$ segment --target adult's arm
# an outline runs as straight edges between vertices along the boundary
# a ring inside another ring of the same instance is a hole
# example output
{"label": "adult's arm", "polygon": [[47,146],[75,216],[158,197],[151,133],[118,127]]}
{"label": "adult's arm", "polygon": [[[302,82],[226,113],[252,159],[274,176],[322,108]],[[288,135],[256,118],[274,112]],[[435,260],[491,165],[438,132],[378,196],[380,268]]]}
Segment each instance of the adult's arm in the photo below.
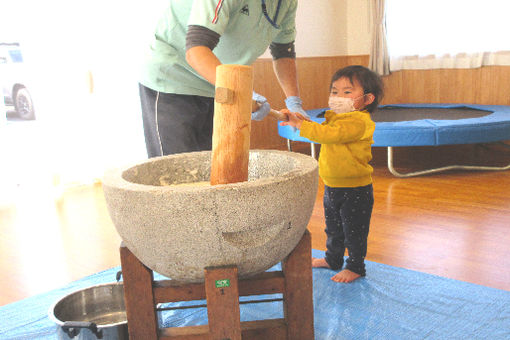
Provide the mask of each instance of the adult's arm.
{"label": "adult's arm", "polygon": [[186,60],[191,67],[197,71],[201,76],[214,85],[216,76],[216,67],[222,63],[219,60],[212,51],[215,48],[219,41],[220,35],[213,31],[205,27],[196,25],[189,25],[186,37]]}
{"label": "adult's arm", "polygon": [[296,62],[295,58],[280,58],[278,59],[273,59],[273,68],[281,87],[284,92],[286,97],[294,96],[299,97],[299,90],[297,78],[297,73]]}
{"label": "adult's arm", "polygon": [[222,63],[219,60],[209,48],[205,46],[194,46],[186,51],[186,60],[190,66],[194,68],[197,72],[199,74],[213,85],[215,84],[216,76],[216,67]]}

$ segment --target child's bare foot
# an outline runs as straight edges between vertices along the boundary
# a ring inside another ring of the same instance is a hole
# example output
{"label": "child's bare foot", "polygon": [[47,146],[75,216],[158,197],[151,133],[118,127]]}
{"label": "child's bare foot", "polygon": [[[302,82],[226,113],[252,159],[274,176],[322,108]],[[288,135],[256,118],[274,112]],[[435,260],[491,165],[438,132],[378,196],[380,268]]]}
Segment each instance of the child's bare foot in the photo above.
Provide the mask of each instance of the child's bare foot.
{"label": "child's bare foot", "polygon": [[332,277],[331,280],[336,281],[334,282],[348,283],[353,281],[362,276],[358,274],[351,271],[347,269],[344,269]]}
{"label": "child's bare foot", "polygon": [[329,264],[326,262],[325,258],[313,258],[312,256],[312,267],[319,268],[330,268]]}

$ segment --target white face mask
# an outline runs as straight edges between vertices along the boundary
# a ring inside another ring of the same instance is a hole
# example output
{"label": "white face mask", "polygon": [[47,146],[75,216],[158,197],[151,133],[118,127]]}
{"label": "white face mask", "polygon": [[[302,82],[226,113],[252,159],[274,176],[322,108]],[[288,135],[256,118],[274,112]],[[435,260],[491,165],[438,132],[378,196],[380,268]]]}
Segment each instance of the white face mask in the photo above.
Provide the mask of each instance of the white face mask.
{"label": "white face mask", "polygon": [[[337,113],[345,113],[352,112],[357,110],[354,106],[354,99],[346,97],[344,97],[330,96],[329,99],[328,104],[331,110],[332,110]],[[357,98],[356,99],[356,100],[362,97],[364,97],[364,95]]]}

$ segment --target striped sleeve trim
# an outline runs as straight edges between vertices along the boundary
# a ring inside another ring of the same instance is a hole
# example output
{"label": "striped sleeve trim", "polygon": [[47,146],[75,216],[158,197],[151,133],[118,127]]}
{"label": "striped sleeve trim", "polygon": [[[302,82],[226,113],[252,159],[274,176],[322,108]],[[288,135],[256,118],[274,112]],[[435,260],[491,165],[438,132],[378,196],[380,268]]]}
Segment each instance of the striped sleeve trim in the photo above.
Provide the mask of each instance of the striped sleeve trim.
{"label": "striped sleeve trim", "polygon": [[222,7],[224,0],[219,0],[216,7],[215,11],[215,15],[212,21],[213,24],[216,24],[218,20],[219,16],[219,13]]}

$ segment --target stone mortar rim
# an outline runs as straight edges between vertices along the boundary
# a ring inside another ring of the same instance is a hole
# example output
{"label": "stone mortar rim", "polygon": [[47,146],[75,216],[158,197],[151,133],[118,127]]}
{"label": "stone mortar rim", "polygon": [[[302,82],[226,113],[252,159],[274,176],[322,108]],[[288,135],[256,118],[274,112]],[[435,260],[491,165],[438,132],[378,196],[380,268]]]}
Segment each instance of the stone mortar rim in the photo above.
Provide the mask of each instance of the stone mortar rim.
{"label": "stone mortar rim", "polygon": [[[284,181],[292,179],[314,171],[318,166],[317,160],[310,156],[294,152],[278,150],[252,149],[249,153],[264,153],[281,154],[298,160],[300,164],[294,169],[282,173],[277,176],[266,177],[248,181],[210,186],[171,186],[151,185],[131,182],[123,178],[123,173],[137,166],[160,161],[166,158],[173,158],[186,157],[195,152],[185,153],[156,157],[128,165],[107,170],[103,178],[103,184],[112,187],[122,188],[125,190],[142,191],[147,192],[155,191],[162,192],[179,192],[208,191],[232,189],[247,189],[251,187],[256,187]],[[211,153],[211,151],[199,151],[195,153]]]}

